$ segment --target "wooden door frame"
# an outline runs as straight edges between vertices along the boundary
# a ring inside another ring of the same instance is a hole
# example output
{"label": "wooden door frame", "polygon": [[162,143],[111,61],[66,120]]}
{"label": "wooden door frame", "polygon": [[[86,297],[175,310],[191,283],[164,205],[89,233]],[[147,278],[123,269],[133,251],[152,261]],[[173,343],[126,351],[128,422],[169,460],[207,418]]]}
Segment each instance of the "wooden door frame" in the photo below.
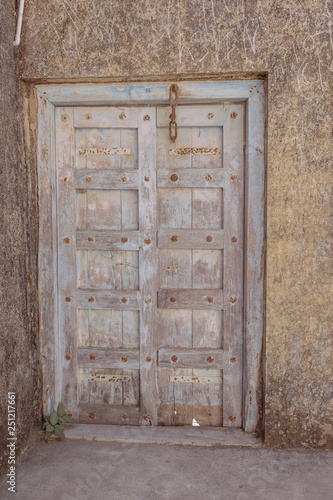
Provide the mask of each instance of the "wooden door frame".
{"label": "wooden door frame", "polygon": [[[265,138],[265,89],[263,80],[230,80],[226,81],[183,81],[179,83],[179,105],[184,104],[234,102],[246,102],[245,181],[245,208],[244,309],[244,332],[243,429],[249,433],[257,431],[261,427],[263,396],[263,350],[265,319]],[[58,337],[57,312],[57,237],[56,214],[55,123],[55,106],[68,106],[107,105],[111,106],[168,104],[170,82],[93,84],[49,84],[36,86],[38,102],[38,149],[37,153],[39,198],[39,250],[38,254],[39,274],[39,308],[43,401],[43,414],[49,413],[59,400],[59,374],[57,354]]]}

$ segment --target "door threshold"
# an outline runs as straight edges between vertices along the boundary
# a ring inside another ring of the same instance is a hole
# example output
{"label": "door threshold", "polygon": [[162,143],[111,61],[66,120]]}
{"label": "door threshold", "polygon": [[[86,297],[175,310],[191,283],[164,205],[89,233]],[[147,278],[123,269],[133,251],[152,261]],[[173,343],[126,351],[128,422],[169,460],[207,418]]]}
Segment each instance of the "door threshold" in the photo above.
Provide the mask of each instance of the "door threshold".
{"label": "door threshold", "polygon": [[156,444],[173,445],[223,447],[259,447],[263,445],[262,439],[246,433],[240,429],[208,427],[198,427],[186,426],[172,427],[150,426],[131,426],[109,425],[87,424],[76,424],[75,426],[65,429],[66,438],[70,440],[79,440],[141,444]]}

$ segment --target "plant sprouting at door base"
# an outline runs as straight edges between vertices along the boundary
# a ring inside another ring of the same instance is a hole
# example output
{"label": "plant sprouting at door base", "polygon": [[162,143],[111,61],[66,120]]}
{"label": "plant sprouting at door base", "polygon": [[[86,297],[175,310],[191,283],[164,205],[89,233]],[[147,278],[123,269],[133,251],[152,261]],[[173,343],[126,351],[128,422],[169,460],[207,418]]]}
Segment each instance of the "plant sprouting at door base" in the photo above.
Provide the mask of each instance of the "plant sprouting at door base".
{"label": "plant sprouting at door base", "polygon": [[64,406],[62,402],[58,403],[57,411],[53,410],[50,416],[45,416],[44,421],[43,427],[45,430],[45,441],[49,440],[53,433],[57,437],[63,440],[65,439],[64,430],[64,423],[75,423],[75,420],[67,415],[65,415],[65,411]]}

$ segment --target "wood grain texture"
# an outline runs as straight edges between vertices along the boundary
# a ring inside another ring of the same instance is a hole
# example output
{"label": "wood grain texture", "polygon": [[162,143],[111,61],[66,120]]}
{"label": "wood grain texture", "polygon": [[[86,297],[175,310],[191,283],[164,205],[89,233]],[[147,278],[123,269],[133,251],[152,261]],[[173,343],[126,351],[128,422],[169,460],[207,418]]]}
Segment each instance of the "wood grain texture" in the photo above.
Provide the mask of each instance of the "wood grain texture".
{"label": "wood grain texture", "polygon": [[242,392],[243,382],[243,347],[244,329],[243,306],[243,287],[244,273],[243,269],[244,233],[244,163],[245,159],[244,150],[245,139],[244,134],[245,119],[244,108],[243,104],[226,105],[226,119],[224,127],[224,158],[225,172],[224,209],[224,228],[225,236],[224,257],[225,261],[224,274],[224,332],[223,347],[225,351],[227,360],[223,372],[223,426],[242,427],[243,396]]}
{"label": "wood grain texture", "polygon": [[159,168],[157,172],[157,186],[161,188],[170,188],[174,187],[183,188],[190,188],[194,187],[199,188],[222,188],[224,184],[224,171],[221,169],[188,169],[184,168],[180,169],[163,169]]}
{"label": "wood grain texture", "polygon": [[[160,332],[160,345],[169,348],[222,347],[222,311],[208,308],[215,300],[211,295],[202,300],[204,294],[214,289],[222,300],[223,272],[223,204],[222,190],[224,175],[222,153],[222,128],[213,123],[209,127],[203,126],[215,117],[202,107],[190,107],[186,109],[186,126],[179,128],[178,136],[174,145],[170,142],[167,127],[158,129],[158,167],[157,174],[163,182],[159,183],[159,205],[160,293],[164,293],[165,289],[172,289],[171,302],[159,302]],[[206,366],[200,371],[200,364],[195,366],[196,359],[193,365],[165,367],[159,369],[159,380],[161,399],[161,406],[159,410],[159,421],[161,425],[196,425],[196,419],[200,417],[200,425],[222,425],[222,383],[220,370],[205,370]],[[201,385],[169,383],[175,377],[180,380],[196,380],[201,376],[214,376],[220,379],[220,383],[211,387]],[[177,304],[179,291],[185,295],[185,300],[174,309],[168,307]],[[222,119],[224,111],[221,106],[214,108]],[[200,296],[196,296],[194,289],[198,289]],[[214,186],[214,179],[219,181]]]}
{"label": "wood grain texture", "polygon": [[217,310],[223,310],[223,291],[214,289],[159,289],[158,294],[158,307],[169,309],[187,309],[185,308],[194,309]]}
{"label": "wood grain texture", "polygon": [[205,384],[221,384],[222,382],[222,377],[216,376],[194,376],[194,375],[189,377],[177,376],[170,376],[170,382],[174,383],[178,383]]}
{"label": "wood grain texture", "polygon": [[163,249],[159,251],[159,284],[160,288],[190,288],[192,283],[191,276],[192,254],[191,250],[165,250]]}
{"label": "wood grain texture", "polygon": [[223,189],[200,189],[192,188],[192,228],[222,229],[223,225]]}
{"label": "wood grain texture", "polygon": [[78,290],[76,293],[76,302],[78,308],[91,309],[108,309],[131,310],[139,310],[141,297],[140,292],[133,291],[101,290],[91,289],[89,290]]}
{"label": "wood grain texture", "polygon": [[135,369],[139,368],[139,349],[124,349],[120,348],[116,349],[88,347],[86,348],[78,348],[77,353],[78,365],[81,367],[102,368],[106,368]]}
{"label": "wood grain texture", "polygon": [[[52,84],[38,86],[39,91],[52,103],[58,105],[65,105],[69,103],[74,105],[89,106],[98,105],[145,104],[148,102],[151,104],[169,104],[169,88],[172,81],[158,83],[152,82],[133,84],[112,85],[108,84],[66,84],[58,85]],[[199,82],[180,82],[179,87],[180,103],[202,103],[206,101],[214,102],[219,102],[224,99],[226,100],[243,101],[247,99],[251,96],[251,92],[258,88],[262,85],[262,81],[254,80],[225,80],[227,81]]]}
{"label": "wood grain texture", "polygon": [[224,231],[221,229],[180,229],[176,228],[174,229],[159,229],[158,234],[158,244],[159,248],[182,249],[202,248],[217,249],[223,248],[224,242]]}
{"label": "wood grain texture", "polygon": [[138,290],[139,286],[139,252],[129,251],[105,251],[77,250],[77,288],[103,290]]}
{"label": "wood grain texture", "polygon": [[43,414],[48,415],[56,405],[59,396],[58,359],[58,351],[55,339],[58,326],[57,305],[57,237],[56,210],[56,194],[55,159],[54,155],[55,139],[54,107],[38,92],[39,101],[38,116],[38,140],[37,151],[39,188],[38,189],[40,209],[39,218],[39,239],[38,276],[39,288],[38,292],[39,302],[39,320],[41,351],[41,365],[43,392],[42,398],[43,404]]}
{"label": "wood grain texture", "polygon": [[159,231],[163,228],[167,229],[170,228],[176,228],[191,229],[191,208],[192,198],[190,189],[174,188],[170,189],[168,188],[158,189],[158,219],[159,223],[158,225]]}
{"label": "wood grain texture", "polygon": [[[75,296],[76,280],[76,251],[75,228],[75,190],[72,182],[74,166],[74,141],[73,108],[56,108],[56,141],[57,145],[56,160],[56,170],[58,198],[57,204],[58,218],[58,303],[59,330],[58,338],[56,343],[59,355],[59,384],[61,392],[58,397],[64,404],[66,409],[76,418],[78,397],[77,388],[77,322]],[[72,180],[67,183],[62,181],[66,177]],[[72,298],[67,302],[66,297]]]}
{"label": "wood grain texture", "polygon": [[200,107],[191,107],[192,121],[191,126],[183,127],[179,131],[178,135],[174,144],[170,142],[168,127],[162,127],[157,129],[158,135],[158,169],[207,169],[207,175],[209,174],[208,170],[215,169],[221,169],[223,165],[223,154],[222,127],[204,127],[196,126],[197,116],[200,111]]}
{"label": "wood grain texture", "polygon": [[90,346],[101,347],[110,347],[117,348],[121,347],[130,348],[139,348],[139,318],[138,311],[128,310],[130,311],[115,309],[78,309],[77,313],[78,329],[78,347]]}
{"label": "wood grain texture", "polygon": [[[157,198],[156,183],[156,110],[151,108],[142,108],[139,112],[139,119],[138,140],[140,145],[139,154],[140,187],[139,194],[139,215],[141,244],[140,249],[140,286],[141,298],[140,321],[140,362],[141,412],[140,425],[157,425],[158,392],[157,377],[157,342],[156,327],[157,315],[158,261],[156,235],[157,226],[156,215]],[[149,120],[143,119],[149,115]]]}
{"label": "wood grain texture", "polygon": [[[138,192],[135,190],[99,190],[95,189],[91,190],[76,189],[76,198],[77,230],[87,229],[98,230],[121,230],[119,229],[133,230],[138,229]],[[126,227],[123,223],[126,218]]]}
{"label": "wood grain texture", "polygon": [[246,257],[246,272],[245,333],[246,341],[244,398],[244,428],[246,432],[255,432],[260,425],[262,398],[262,358],[264,337],[265,291],[265,202],[265,103],[264,86],[262,85],[251,97],[247,102],[247,135],[246,142],[247,164],[247,183],[248,197],[246,239],[247,244]]}
{"label": "wood grain texture", "polygon": [[131,375],[127,376],[128,375],[115,375],[107,372],[104,368],[103,371],[98,372],[98,370],[94,370],[89,373],[82,372],[81,374],[79,371],[79,381],[85,380],[92,381],[96,381],[110,385],[118,382],[129,383],[132,381]]}
{"label": "wood grain texture", "polygon": [[138,124],[138,108],[106,107],[78,107],[74,109],[74,125],[77,129],[81,127],[88,128],[137,128]]}
{"label": "wood grain texture", "polygon": [[176,368],[192,368],[199,369],[203,368],[208,369],[223,369],[225,362],[225,355],[223,349],[211,349],[189,348],[181,348],[183,349],[176,348],[172,349],[160,348],[158,352],[158,362],[160,367],[166,366],[167,367],[171,365]]}
{"label": "wood grain texture", "polygon": [[135,170],[122,170],[92,169],[75,169],[74,174],[74,182],[75,188],[80,189],[137,189],[138,187],[138,172]]}
{"label": "wood grain texture", "polygon": [[[223,107],[219,105],[206,105],[198,107],[190,106],[181,106],[176,109],[177,118],[176,120],[179,127],[191,127],[194,125],[200,127],[211,127],[222,126],[224,119]],[[167,107],[159,107],[157,110],[157,127],[168,127],[170,119],[170,109]]]}
{"label": "wood grain texture", "polygon": [[192,249],[192,264],[193,268],[192,273],[192,287],[200,289],[223,289],[223,252],[220,250],[204,250]]}
{"label": "wood grain texture", "polygon": [[223,342],[223,311],[217,310],[214,311],[210,310],[193,310],[192,343],[193,347],[222,348]]}
{"label": "wood grain texture", "polygon": [[139,250],[139,231],[119,231],[111,230],[113,231],[93,230],[79,230],[76,232],[77,248],[81,250]]}
{"label": "wood grain texture", "polygon": [[[253,225],[248,230],[247,244],[249,249],[247,257],[247,301],[245,305],[247,310],[247,340],[246,369],[249,373],[249,378],[245,382],[245,399],[246,403],[245,412],[245,429],[254,430],[257,424],[258,412],[258,400],[253,401],[253,393],[260,394],[260,357],[262,345],[261,343],[263,327],[262,313],[263,293],[263,278],[264,274],[261,265],[262,261],[260,257],[263,246],[263,220],[264,216],[263,199],[264,162],[263,157],[263,132],[264,126],[263,119],[260,113],[263,109],[263,88],[261,82],[247,81],[238,86],[231,82],[207,82],[202,86],[190,81],[189,86],[187,82],[182,83],[183,103],[186,99],[186,93],[189,92],[188,96],[189,102],[199,99],[201,103],[206,99],[210,99],[214,89],[214,98],[221,100],[224,90],[232,94],[231,99],[248,99],[247,110],[248,121],[247,125],[248,153],[247,151],[248,169],[247,175],[249,201],[254,200],[247,215]],[[205,228],[218,229],[223,227],[223,215],[221,189],[209,189],[209,197],[204,194],[206,190],[201,188],[179,189],[171,187],[167,189],[163,188],[161,195],[163,209],[159,214],[161,228]],[[76,141],[76,147],[100,147],[101,143],[100,139],[113,141],[117,137],[118,143],[113,147],[130,147],[134,153],[132,158],[128,159],[123,155],[116,155],[115,163],[108,164],[107,168],[119,169],[125,166],[120,163],[116,163],[120,158],[130,162],[126,168],[136,168],[135,163],[135,129],[129,133],[128,129],[121,126],[110,135],[108,129],[86,128],[86,121],[81,129],[75,131],[79,141],[80,135],[84,138],[82,145]],[[146,90],[151,90],[148,95],[150,102],[154,104],[154,99],[165,99],[166,104],[168,100],[168,84],[149,85],[142,84],[138,85],[127,85],[120,91],[113,86],[104,86],[107,90],[102,98],[108,95],[111,100],[106,101],[110,105],[113,97],[122,95],[124,103],[135,103],[135,99],[148,101]],[[221,314],[221,311],[193,310],[193,319],[193,333],[187,333],[193,336],[193,345],[201,345],[219,347],[219,340],[218,325],[220,320],[216,317],[212,322],[208,321],[207,313]],[[59,105],[63,97],[68,103],[70,99],[78,99],[76,103],[80,103],[79,99],[91,99],[91,104],[101,104],[101,94],[92,95],[90,87],[78,85],[68,86],[44,86],[45,91],[52,93],[51,87],[55,90],[51,98],[57,100]],[[180,142],[176,144],[177,147],[185,147],[189,145],[193,147],[205,147],[207,142],[204,130],[199,127],[181,127],[182,131]],[[85,229],[82,221],[86,220],[85,224],[89,224],[92,229],[99,224],[106,228],[111,229],[110,224],[118,225],[119,229],[123,229],[120,218],[114,217],[110,222],[101,211],[99,215],[91,215],[90,218],[82,215],[78,219],[78,229]],[[87,206],[94,202],[91,189],[89,194],[77,193],[81,201],[78,210],[81,214],[87,213]],[[177,279],[175,269],[168,270],[164,269],[163,282],[169,273],[174,273],[168,286],[176,288],[181,285],[182,279]],[[177,406],[181,407],[180,401],[182,397],[191,402],[193,409],[196,396],[192,393],[180,393],[176,396]],[[127,211],[129,215],[128,220],[133,220],[133,226],[127,229],[138,229],[138,222],[133,217],[138,205],[134,203],[130,204],[131,208]],[[123,213],[129,203],[120,202],[125,193],[135,193],[130,191],[119,188],[122,193],[114,196],[113,208],[117,196]],[[201,168],[197,162],[199,155],[194,158],[182,158],[181,161],[190,161],[190,164],[182,165],[182,168]],[[44,147],[39,157],[40,164],[45,160],[45,168],[50,168],[51,162],[47,158],[47,152]],[[52,244],[49,231],[46,238],[40,238],[47,252]],[[104,168],[97,158],[91,165],[91,170],[97,171]],[[194,277],[189,277],[199,286],[203,286],[201,274],[194,273]],[[163,314],[183,314],[182,310],[163,310]],[[128,313],[137,313],[137,311],[124,310],[123,306],[119,306],[118,311],[121,315]],[[42,210],[51,200],[42,196],[40,187],[41,200],[45,200],[41,204]],[[179,164],[158,164],[163,168],[178,168]],[[122,133],[131,138],[131,144],[122,142]],[[190,421],[190,417],[194,415],[193,410],[184,410],[184,415],[188,414],[186,418]],[[168,258],[169,263],[164,267],[171,267],[178,264],[172,264],[173,258],[171,252]],[[182,332],[186,320],[184,316],[177,331]],[[82,154],[84,163],[78,168],[87,168],[87,159]],[[257,83],[259,94],[250,92]],[[50,140],[50,147],[51,158],[55,147]],[[170,332],[170,338],[176,342],[175,332]],[[166,130],[159,129],[158,134],[164,137]],[[45,352],[50,352],[47,339],[45,343]],[[202,267],[200,254],[197,258],[198,266]],[[205,129],[212,131],[219,127],[209,126]],[[100,200],[107,199],[109,195],[101,194]],[[76,91],[81,92],[87,89],[87,94],[78,95]],[[213,195],[215,198],[214,207],[210,199]],[[105,213],[107,213],[107,202],[102,201],[105,207]],[[46,325],[49,308],[44,316]],[[47,232],[47,215],[45,214],[45,227]],[[48,367],[45,361],[43,365],[46,373]],[[208,335],[199,335],[205,329]],[[129,334],[126,341],[131,342],[131,334]],[[210,396],[209,401],[213,408],[214,403]],[[124,281],[130,282],[131,278],[129,275]],[[176,192],[173,200],[170,191]],[[218,140],[218,130],[216,134],[214,141]],[[177,423],[182,422],[181,417],[177,418]],[[205,169],[210,167],[205,164],[201,167]],[[183,313],[192,314],[192,309]],[[103,86],[98,86],[94,88],[101,90]],[[256,111],[256,105],[259,105],[258,115]],[[48,174],[51,179],[55,172]],[[96,331],[97,338],[101,338],[100,334]],[[187,196],[187,191],[191,191],[190,197]],[[62,378],[56,377],[60,384]],[[256,177],[261,181],[256,184]],[[54,324],[51,319],[51,330]],[[203,143],[199,143],[201,135]],[[231,157],[231,165],[235,159]],[[48,107],[52,116],[51,106]],[[160,280],[162,280],[162,275],[160,270]],[[221,406],[214,406],[214,408],[221,408]],[[251,107],[251,98],[254,103]],[[40,255],[44,250],[40,249]],[[255,301],[258,294],[258,302]],[[197,405],[199,409],[204,407]],[[230,295],[227,290],[226,296]],[[181,142],[184,138],[185,143]],[[192,144],[193,139],[196,143]],[[222,83],[228,86],[220,85]],[[64,87],[67,89],[64,93]],[[199,399],[203,397],[202,393]],[[52,302],[50,312],[52,310]],[[193,88],[189,89],[193,85]]]}
{"label": "wood grain texture", "polygon": [[162,404],[159,409],[159,425],[164,426],[197,426],[222,427],[222,407],[220,404],[216,406],[210,405],[201,406],[197,405],[184,405],[176,403],[178,404]]}
{"label": "wood grain texture", "polygon": [[139,425],[139,407],[137,406],[114,405],[100,404],[83,404],[81,403],[78,408],[78,418],[80,423],[88,423],[116,425]]}
{"label": "wood grain texture", "polygon": [[138,157],[137,129],[133,128],[119,128],[112,127],[108,128],[75,128],[75,165],[76,169],[86,169],[95,171],[108,169],[116,171],[120,169],[127,170],[133,170],[137,169]]}

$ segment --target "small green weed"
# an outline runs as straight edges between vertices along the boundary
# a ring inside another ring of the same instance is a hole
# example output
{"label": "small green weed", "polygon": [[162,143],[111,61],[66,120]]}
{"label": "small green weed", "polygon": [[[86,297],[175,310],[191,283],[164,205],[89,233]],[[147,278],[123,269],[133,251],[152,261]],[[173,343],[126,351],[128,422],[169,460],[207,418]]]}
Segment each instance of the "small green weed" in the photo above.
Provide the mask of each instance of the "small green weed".
{"label": "small green weed", "polygon": [[65,439],[64,428],[64,423],[75,423],[75,420],[71,417],[65,415],[65,411],[64,406],[62,402],[58,403],[57,411],[53,410],[50,416],[44,417],[44,422],[43,427],[45,430],[45,441],[49,440],[53,433],[57,437],[63,440]]}

